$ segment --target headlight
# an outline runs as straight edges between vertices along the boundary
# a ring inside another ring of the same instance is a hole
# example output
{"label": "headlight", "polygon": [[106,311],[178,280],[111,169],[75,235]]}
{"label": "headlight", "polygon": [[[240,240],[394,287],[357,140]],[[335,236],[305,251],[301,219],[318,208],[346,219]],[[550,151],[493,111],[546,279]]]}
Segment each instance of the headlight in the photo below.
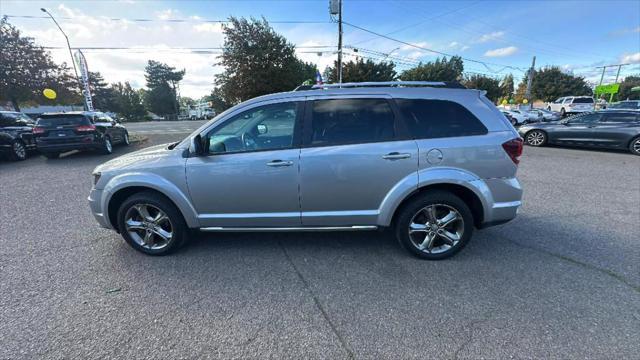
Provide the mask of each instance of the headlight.
{"label": "headlight", "polygon": [[99,173],[93,173],[93,185],[95,186],[98,182],[101,176],[101,173],[97,172]]}

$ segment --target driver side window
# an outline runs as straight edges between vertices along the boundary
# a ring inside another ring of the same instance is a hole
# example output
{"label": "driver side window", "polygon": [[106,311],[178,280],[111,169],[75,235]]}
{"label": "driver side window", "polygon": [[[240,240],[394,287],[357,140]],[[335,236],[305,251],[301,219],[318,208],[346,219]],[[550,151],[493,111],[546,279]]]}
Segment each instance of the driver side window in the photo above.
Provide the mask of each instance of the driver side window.
{"label": "driver side window", "polygon": [[208,135],[209,154],[217,154],[284,149],[292,147],[296,120],[298,113],[298,102],[286,102],[255,107],[234,116],[219,127],[212,130]]}

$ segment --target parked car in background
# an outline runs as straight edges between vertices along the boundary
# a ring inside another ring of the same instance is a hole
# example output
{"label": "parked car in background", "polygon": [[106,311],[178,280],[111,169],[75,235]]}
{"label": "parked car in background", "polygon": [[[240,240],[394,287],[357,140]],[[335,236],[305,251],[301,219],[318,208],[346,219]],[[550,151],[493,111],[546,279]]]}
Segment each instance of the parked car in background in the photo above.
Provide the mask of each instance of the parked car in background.
{"label": "parked car in background", "polygon": [[551,103],[547,103],[547,110],[552,111],[559,112],[562,117],[563,117],[569,114],[574,114],[595,111],[594,99],[589,96],[570,96],[566,97],[562,97]]}
{"label": "parked car in background", "polygon": [[187,239],[190,228],[210,232],[239,231],[311,231],[395,229],[396,238],[410,253],[425,259],[442,259],[453,255],[465,246],[475,229],[506,222],[514,218],[521,203],[522,189],[516,177],[523,140],[491,102],[479,90],[469,90],[445,83],[417,83],[390,82],[386,83],[341,84],[337,86],[322,85],[320,89],[273,94],[244,102],[226,111],[181,142],[157,146],[129,154],[99,166],[94,171],[94,184],[89,197],[90,206],[97,221],[104,227],[117,230],[134,249],[150,255],[163,255],[175,250]]}
{"label": "parked car in background", "polygon": [[33,130],[38,150],[48,158],[57,158],[63,152],[74,150],[97,150],[105,154],[110,154],[113,150],[113,144],[118,143],[129,145],[129,136],[125,127],[104,113],[98,112],[69,112],[67,113],[57,113],[43,114],[39,117]]}
{"label": "parked car in background", "polygon": [[610,104],[607,108],[607,110],[640,110],[640,100],[624,100],[626,101],[622,101]]}
{"label": "parked car in background", "polygon": [[539,112],[542,118],[542,121],[557,121],[562,119],[561,113],[557,112],[551,111],[544,109],[534,109],[534,110]]}
{"label": "parked car in background", "polygon": [[33,126],[34,122],[28,115],[18,112],[4,111],[0,111],[0,155],[6,156],[15,161],[20,161],[26,159],[29,151],[37,149],[33,136]]}
{"label": "parked car in background", "polygon": [[582,114],[563,120],[554,122],[531,124],[522,126],[517,130],[529,146],[542,146],[550,144],[599,148],[626,149],[636,155],[640,155],[640,111],[617,111],[609,110]]}
{"label": "parked car in background", "polygon": [[517,126],[526,123],[528,119],[528,117],[521,113],[522,112],[511,110],[501,109],[501,111],[506,117],[508,114],[508,118],[515,120],[515,123],[511,121],[512,125]]}

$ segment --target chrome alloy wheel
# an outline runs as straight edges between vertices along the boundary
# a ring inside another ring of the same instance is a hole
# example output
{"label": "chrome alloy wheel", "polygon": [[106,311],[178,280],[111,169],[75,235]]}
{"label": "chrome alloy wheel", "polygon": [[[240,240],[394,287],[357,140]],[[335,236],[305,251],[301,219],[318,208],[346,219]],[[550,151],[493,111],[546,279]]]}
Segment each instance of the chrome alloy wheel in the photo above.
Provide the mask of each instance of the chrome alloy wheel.
{"label": "chrome alloy wheel", "polygon": [[173,226],[168,216],[161,209],[149,204],[136,204],[128,209],[125,215],[125,224],[126,230],[130,236],[137,244],[146,249],[153,250],[158,250],[168,246],[173,237]]}
{"label": "chrome alloy wheel", "polygon": [[534,146],[539,146],[543,144],[545,139],[544,134],[539,131],[532,131],[527,135],[527,139],[526,139],[528,144]]}
{"label": "chrome alloy wheel", "polygon": [[107,138],[103,141],[105,141],[105,150],[109,153],[111,153],[113,149],[111,141],[109,138]]}
{"label": "chrome alloy wheel", "polygon": [[26,150],[23,144],[19,141],[15,141],[12,146],[14,154],[16,159],[22,160],[26,158]]}
{"label": "chrome alloy wheel", "polygon": [[458,211],[449,205],[441,204],[433,204],[421,209],[415,214],[410,222],[408,231],[412,244],[419,250],[426,253],[433,254],[443,253],[451,249],[462,239],[464,231],[464,220]]}
{"label": "chrome alloy wheel", "polygon": [[123,138],[123,142],[125,145],[129,145],[130,143],[130,141],[128,133],[125,132]]}
{"label": "chrome alloy wheel", "polygon": [[633,151],[637,154],[640,154],[640,137],[633,142],[632,147]]}

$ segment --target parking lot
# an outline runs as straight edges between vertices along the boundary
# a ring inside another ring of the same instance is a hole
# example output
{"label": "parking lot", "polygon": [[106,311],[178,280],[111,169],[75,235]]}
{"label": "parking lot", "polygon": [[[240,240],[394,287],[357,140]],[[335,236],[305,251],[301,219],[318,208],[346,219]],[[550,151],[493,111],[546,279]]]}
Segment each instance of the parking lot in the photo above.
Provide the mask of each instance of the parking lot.
{"label": "parking lot", "polygon": [[145,143],[116,148],[111,157],[88,153],[72,153],[53,161],[37,155],[23,162],[0,162],[0,358],[391,358],[637,358],[640,345],[640,158],[627,153],[555,148],[525,148],[518,175],[525,189],[524,204],[516,221],[477,232],[468,247],[450,260],[432,262],[415,259],[399,247],[392,235],[384,232],[275,234],[202,234],[175,256],[149,257],[132,250],[116,233],[98,227],[89,210],[86,199],[91,187],[91,170],[105,160],[145,146],[179,140],[201,123],[187,122],[180,124],[132,124],[129,131],[149,137]]}

